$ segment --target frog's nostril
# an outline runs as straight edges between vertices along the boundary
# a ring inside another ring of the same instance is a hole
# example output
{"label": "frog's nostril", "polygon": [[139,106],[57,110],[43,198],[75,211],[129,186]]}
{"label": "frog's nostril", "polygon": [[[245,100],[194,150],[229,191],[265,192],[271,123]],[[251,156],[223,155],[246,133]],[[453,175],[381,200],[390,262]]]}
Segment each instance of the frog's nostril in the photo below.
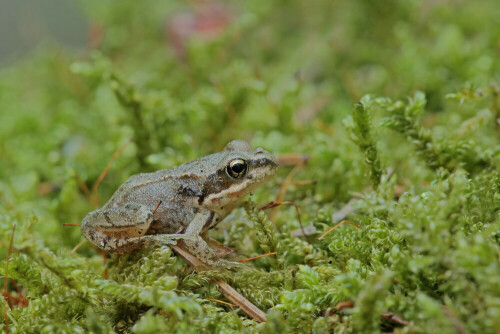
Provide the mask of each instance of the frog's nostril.
{"label": "frog's nostril", "polygon": [[276,159],[272,156],[267,156],[261,158],[256,161],[256,165],[259,166],[269,166],[278,167],[279,165]]}

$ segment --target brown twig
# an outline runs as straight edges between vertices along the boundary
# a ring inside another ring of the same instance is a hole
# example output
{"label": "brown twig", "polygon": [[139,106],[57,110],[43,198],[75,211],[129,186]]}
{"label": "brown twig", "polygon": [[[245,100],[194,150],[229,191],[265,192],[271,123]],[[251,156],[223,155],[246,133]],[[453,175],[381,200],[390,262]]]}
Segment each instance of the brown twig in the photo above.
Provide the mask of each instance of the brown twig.
{"label": "brown twig", "polygon": [[410,323],[399,316],[396,315],[391,312],[387,311],[383,312],[382,311],[381,317],[384,319],[394,323],[401,326],[408,326],[409,324]]}
{"label": "brown twig", "polygon": [[292,154],[282,154],[277,156],[277,159],[281,167],[291,166],[304,165],[307,163],[310,158],[310,156],[302,154],[290,153]]}
{"label": "brown twig", "polygon": [[[221,291],[227,299],[239,307],[242,311],[255,320],[259,322],[266,322],[266,314],[261,310],[254,305],[233,288],[227,283],[219,279],[214,279],[215,282],[219,287]],[[191,265],[196,267],[202,265],[202,262],[195,257],[182,247],[182,241],[178,241],[177,245],[171,246],[173,250],[187,262]]]}
{"label": "brown twig", "polygon": [[340,311],[345,308],[350,308],[354,307],[354,301],[342,301],[344,302],[339,302],[335,307],[336,311]]}
{"label": "brown twig", "polygon": [[211,298],[207,298],[206,300],[212,301],[224,304],[229,306],[236,307],[237,307],[237,305],[222,301],[222,300],[215,299]]}

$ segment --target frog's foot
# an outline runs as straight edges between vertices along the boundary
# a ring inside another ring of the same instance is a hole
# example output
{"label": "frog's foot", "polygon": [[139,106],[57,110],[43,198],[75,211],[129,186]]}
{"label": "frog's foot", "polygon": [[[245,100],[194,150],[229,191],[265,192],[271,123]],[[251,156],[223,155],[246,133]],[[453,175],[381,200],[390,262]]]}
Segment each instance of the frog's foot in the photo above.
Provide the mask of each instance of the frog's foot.
{"label": "frog's foot", "polygon": [[191,240],[187,239],[183,240],[184,245],[185,245],[189,252],[193,255],[205,265],[208,267],[223,268],[231,268],[240,267],[244,265],[239,262],[235,262],[224,260],[219,258],[215,253],[201,237],[197,236],[195,240]]}
{"label": "frog's foot", "polygon": [[223,270],[232,270],[239,269],[244,267],[244,264],[239,262],[235,262],[224,260],[221,259],[220,261],[216,261],[212,263],[208,264],[203,263],[198,265],[195,267],[196,271],[200,272],[204,271]]}
{"label": "frog's foot", "polygon": [[230,269],[239,268],[243,267],[245,265],[241,262],[238,262],[230,261],[222,259],[219,259],[213,263],[207,264],[213,267],[220,268]]}

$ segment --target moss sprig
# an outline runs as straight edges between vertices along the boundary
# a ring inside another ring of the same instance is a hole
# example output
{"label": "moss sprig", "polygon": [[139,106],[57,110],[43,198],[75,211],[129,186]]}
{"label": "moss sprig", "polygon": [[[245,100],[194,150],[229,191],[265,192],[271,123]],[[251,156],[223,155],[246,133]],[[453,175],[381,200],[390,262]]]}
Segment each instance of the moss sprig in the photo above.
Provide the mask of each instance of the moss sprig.
{"label": "moss sprig", "polygon": [[417,92],[413,97],[409,98],[407,105],[401,101],[392,102],[389,98],[380,98],[376,99],[376,103],[390,115],[381,121],[381,125],[392,129],[404,135],[415,147],[417,152],[425,161],[430,168],[435,170],[442,168],[452,171],[461,166],[469,172],[475,172],[492,167],[492,165],[489,157],[485,156],[476,149],[475,141],[469,140],[456,140],[452,141],[444,139],[440,140],[435,139],[430,130],[421,125],[420,120],[425,110],[426,100],[425,94],[421,92]]}
{"label": "moss sprig", "polygon": [[383,173],[379,155],[377,151],[376,141],[374,139],[372,133],[371,116],[373,100],[369,95],[365,95],[355,106],[353,110],[352,116],[348,116],[343,122],[345,127],[348,129],[352,140],[359,148],[365,157],[365,162],[369,168],[369,175],[373,188],[377,189]]}
{"label": "moss sprig", "polygon": [[265,213],[257,208],[253,202],[249,201],[244,204],[245,210],[249,218],[253,223],[255,228],[257,245],[258,245],[257,249],[260,249],[263,253],[280,252],[280,245],[278,237],[275,231],[275,227],[271,221],[267,217]]}

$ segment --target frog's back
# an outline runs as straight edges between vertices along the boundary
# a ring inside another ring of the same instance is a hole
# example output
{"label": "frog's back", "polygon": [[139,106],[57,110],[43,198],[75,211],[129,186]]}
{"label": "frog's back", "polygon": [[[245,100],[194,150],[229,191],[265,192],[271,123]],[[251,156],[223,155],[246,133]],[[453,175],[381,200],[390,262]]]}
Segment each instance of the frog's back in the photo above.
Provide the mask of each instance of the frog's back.
{"label": "frog's back", "polygon": [[[106,207],[116,207],[131,202],[141,203],[151,205],[156,205],[159,200],[167,201],[187,195],[194,195],[200,191],[201,179],[205,176],[207,164],[202,158],[170,169],[166,169],[157,171],[150,173],[141,173],[132,176],[118,188],[106,205]],[[179,189],[189,189],[180,194]]]}

